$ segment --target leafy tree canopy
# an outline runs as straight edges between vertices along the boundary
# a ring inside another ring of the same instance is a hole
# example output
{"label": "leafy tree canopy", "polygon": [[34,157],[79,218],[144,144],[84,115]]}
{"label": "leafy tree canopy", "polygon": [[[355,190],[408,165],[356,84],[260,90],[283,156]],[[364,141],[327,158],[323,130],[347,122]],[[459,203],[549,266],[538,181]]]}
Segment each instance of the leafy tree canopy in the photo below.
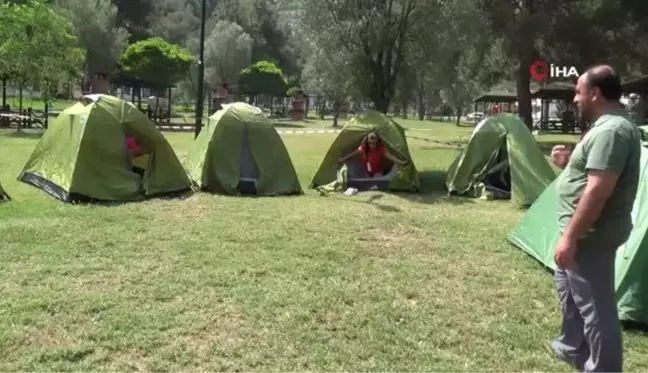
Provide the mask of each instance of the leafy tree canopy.
{"label": "leafy tree canopy", "polygon": [[171,44],[159,37],[154,37],[130,45],[122,55],[120,61],[124,72],[128,75],[142,80],[160,89],[166,88],[175,84],[186,77],[194,60],[193,56],[178,45]]}
{"label": "leafy tree canopy", "polygon": [[[85,50],[78,47],[78,43],[73,26],[67,19],[56,13],[45,0],[32,0],[20,4],[4,2],[0,4],[0,74],[20,82],[21,86],[27,86],[47,88],[58,82],[72,79],[80,76],[85,58]],[[41,90],[46,94],[49,89]]]}
{"label": "leafy tree canopy", "polygon": [[241,93],[250,95],[265,94],[277,96],[285,96],[288,86],[286,79],[282,71],[274,62],[263,60],[255,63],[249,67],[242,70],[239,77],[239,82]]}

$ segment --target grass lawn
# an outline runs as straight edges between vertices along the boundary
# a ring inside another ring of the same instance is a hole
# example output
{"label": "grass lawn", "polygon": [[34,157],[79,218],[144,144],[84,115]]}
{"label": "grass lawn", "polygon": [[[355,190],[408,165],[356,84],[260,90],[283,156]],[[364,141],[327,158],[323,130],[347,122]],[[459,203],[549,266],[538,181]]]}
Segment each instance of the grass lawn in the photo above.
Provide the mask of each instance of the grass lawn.
{"label": "grass lawn", "polygon": [[[508,244],[505,238],[525,213],[504,201],[485,201],[443,196],[444,173],[472,130],[468,127],[457,128],[451,123],[427,122],[409,125],[409,141],[416,164],[421,171],[426,193],[413,196],[369,192],[350,197],[338,195],[321,197],[309,190],[305,196],[282,198],[244,198],[196,194],[185,200],[156,200],[113,207],[65,206],[37,189],[15,181],[39,137],[0,131],[0,181],[15,201],[0,206],[0,343],[2,371],[140,371],[250,371],[573,371],[569,366],[554,359],[547,346],[559,331],[560,313],[551,275],[524,253]],[[283,135],[305,189],[335,135]],[[648,370],[648,338],[636,332],[625,332],[626,370]],[[192,141],[191,133],[168,133],[167,137],[183,159]],[[567,138],[545,134],[540,140],[548,144]]]}

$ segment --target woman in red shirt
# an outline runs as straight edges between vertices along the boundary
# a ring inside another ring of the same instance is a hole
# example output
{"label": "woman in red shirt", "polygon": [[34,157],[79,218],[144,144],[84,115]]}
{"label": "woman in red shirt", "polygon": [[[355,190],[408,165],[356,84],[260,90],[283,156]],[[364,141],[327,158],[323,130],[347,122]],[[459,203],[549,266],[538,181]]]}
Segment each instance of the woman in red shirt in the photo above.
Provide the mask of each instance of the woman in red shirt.
{"label": "woman in red shirt", "polygon": [[406,165],[407,161],[400,160],[392,155],[382,141],[376,132],[370,132],[363,140],[362,144],[354,151],[350,154],[339,159],[339,163],[344,163],[349,159],[357,155],[361,155],[363,160],[363,164],[366,174],[370,177],[378,177],[382,176],[387,172],[385,159],[389,160],[395,164]]}
{"label": "woman in red shirt", "polygon": [[136,173],[142,178],[145,172],[143,163],[147,163],[149,161],[140,159],[141,156],[145,154],[139,141],[135,137],[131,136],[126,136],[125,142],[126,144],[126,153],[127,169]]}

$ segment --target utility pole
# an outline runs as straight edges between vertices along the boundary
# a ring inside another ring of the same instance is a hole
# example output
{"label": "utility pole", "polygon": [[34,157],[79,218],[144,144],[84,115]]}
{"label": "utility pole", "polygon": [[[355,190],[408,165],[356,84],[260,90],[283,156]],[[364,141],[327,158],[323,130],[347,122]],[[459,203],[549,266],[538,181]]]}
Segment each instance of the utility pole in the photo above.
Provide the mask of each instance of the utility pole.
{"label": "utility pole", "polygon": [[204,105],[204,51],[205,33],[206,11],[206,0],[202,0],[201,18],[200,41],[199,61],[198,70],[198,87],[195,118],[195,137],[199,136],[202,126],[202,121]]}

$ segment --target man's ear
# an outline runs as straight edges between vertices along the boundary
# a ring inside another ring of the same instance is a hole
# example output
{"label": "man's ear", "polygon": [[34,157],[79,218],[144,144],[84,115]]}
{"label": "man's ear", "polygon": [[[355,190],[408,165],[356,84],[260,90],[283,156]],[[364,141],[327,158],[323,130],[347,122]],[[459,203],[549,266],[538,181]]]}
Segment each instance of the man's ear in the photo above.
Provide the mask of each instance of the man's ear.
{"label": "man's ear", "polygon": [[602,95],[602,93],[599,87],[593,87],[595,88],[591,88],[591,95],[593,100],[596,101],[602,100],[604,99]]}

